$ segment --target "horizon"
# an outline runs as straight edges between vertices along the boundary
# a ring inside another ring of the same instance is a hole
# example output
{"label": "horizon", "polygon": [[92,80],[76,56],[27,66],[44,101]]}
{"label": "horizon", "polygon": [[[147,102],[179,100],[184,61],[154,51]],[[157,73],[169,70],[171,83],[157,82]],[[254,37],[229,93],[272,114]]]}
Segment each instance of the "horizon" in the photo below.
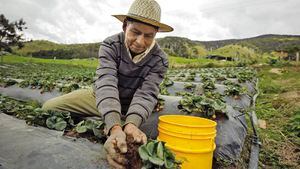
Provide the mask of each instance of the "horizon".
{"label": "horizon", "polygon": [[[205,42],[214,42],[219,41],[236,40],[242,40],[256,38],[263,36],[285,36],[300,37],[300,33],[299,35],[285,34],[260,34],[262,35],[252,36],[254,37],[249,37],[237,39],[224,39],[216,40],[204,41],[191,39],[187,38],[188,39],[192,41]],[[26,43],[33,41],[48,41],[53,43],[66,45],[79,44],[87,44],[98,43],[102,41],[97,42],[93,42],[77,43],[61,43],[45,39],[30,39],[32,40],[27,40],[23,42]],[[163,37],[155,38],[156,39],[161,39],[169,37],[181,38],[185,38],[187,37],[173,36],[167,36]]]}

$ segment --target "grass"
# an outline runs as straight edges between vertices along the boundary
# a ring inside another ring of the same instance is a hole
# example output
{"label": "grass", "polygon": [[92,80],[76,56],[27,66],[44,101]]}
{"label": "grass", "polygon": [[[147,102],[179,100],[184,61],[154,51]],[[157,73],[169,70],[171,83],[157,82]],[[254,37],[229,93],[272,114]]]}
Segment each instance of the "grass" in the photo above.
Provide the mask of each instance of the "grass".
{"label": "grass", "polygon": [[[29,57],[25,57],[16,55],[4,55],[6,56],[2,56],[5,63],[27,63],[44,63],[59,64],[72,65],[90,67],[97,67],[98,63],[97,59],[64,59],[55,59],[57,60],[49,59],[45,59]],[[190,59],[179,57],[169,56],[170,69],[171,68],[185,68],[190,67],[188,68],[211,67],[225,67],[234,66],[235,62],[223,61],[219,61],[202,58],[196,59]]]}
{"label": "grass", "polygon": [[169,56],[169,62],[170,68],[201,68],[218,67],[227,67],[234,66],[236,63],[228,61],[220,61],[208,59],[202,58],[191,59],[179,57],[171,56]]}
{"label": "grass", "polygon": [[96,68],[98,64],[98,60],[96,59],[55,59],[57,60],[49,59],[45,59],[29,57],[25,57],[16,55],[6,55],[1,57],[3,57],[4,64],[5,63],[43,63],[60,64],[71,65],[75,66],[94,67]]}
{"label": "grass", "polygon": [[[292,122],[296,115],[300,110],[300,67],[294,66],[288,66],[279,68],[269,67],[264,67],[259,70],[259,80],[260,78],[259,87],[261,93],[257,100],[256,106],[256,110],[258,118],[267,121],[267,129],[259,129],[259,133],[262,141],[262,147],[260,155],[260,168],[296,168],[300,165],[299,161],[300,153],[300,143],[299,132],[291,130],[289,129],[298,127],[299,123],[292,123]],[[278,71],[274,71],[275,68]]]}

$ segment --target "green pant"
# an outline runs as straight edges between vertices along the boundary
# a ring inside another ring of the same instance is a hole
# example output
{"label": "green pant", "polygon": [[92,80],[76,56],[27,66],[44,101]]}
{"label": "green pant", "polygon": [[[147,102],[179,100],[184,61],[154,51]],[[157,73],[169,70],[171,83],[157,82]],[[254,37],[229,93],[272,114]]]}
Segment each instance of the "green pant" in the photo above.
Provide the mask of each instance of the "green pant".
{"label": "green pant", "polygon": [[[89,89],[80,89],[72,92],[49,100],[44,103],[42,109],[46,110],[50,110],[63,111],[72,113],[72,115],[89,116],[96,116],[101,117],[101,113],[97,110],[96,103],[95,94],[92,88],[87,88]],[[158,113],[152,113],[152,115],[148,118],[146,122],[140,126],[140,128],[148,137],[149,138],[155,139],[157,137],[158,133],[157,129],[158,117]]]}
{"label": "green pant", "polygon": [[77,90],[72,92],[49,100],[44,103],[42,109],[47,110],[65,111],[77,114],[84,116],[97,116],[101,117],[101,115],[98,111],[96,107],[95,94],[92,88],[87,88],[89,89],[83,89]]}

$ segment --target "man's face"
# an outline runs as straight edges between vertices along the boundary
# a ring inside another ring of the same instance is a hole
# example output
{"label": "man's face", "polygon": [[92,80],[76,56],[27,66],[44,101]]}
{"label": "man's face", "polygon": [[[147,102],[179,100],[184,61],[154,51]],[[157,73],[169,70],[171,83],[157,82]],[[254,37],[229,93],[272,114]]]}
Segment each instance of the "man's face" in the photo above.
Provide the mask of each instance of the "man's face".
{"label": "man's face", "polygon": [[124,29],[126,36],[125,35],[126,39],[125,40],[131,52],[132,52],[135,54],[139,54],[143,52],[148,48],[150,47],[154,39],[157,32],[157,30],[155,27],[148,25],[142,23],[129,21]]}

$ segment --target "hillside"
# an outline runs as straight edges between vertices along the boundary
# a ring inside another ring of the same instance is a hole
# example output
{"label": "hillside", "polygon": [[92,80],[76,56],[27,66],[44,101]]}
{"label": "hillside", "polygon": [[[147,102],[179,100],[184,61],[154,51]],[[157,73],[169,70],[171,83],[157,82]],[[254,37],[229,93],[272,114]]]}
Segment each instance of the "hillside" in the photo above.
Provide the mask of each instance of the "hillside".
{"label": "hillside", "polygon": [[235,39],[216,41],[195,41],[195,43],[199,43],[203,44],[206,48],[211,49],[209,48],[215,49],[228,45],[233,44],[237,44],[242,46],[246,46],[260,51],[263,52],[271,52],[275,50],[284,50],[287,48],[285,47],[296,45],[300,46],[300,36],[296,35],[277,35],[269,34],[267,35],[263,35],[255,37],[242,39]]}
{"label": "hillside", "polygon": [[44,40],[38,40],[34,41],[24,42],[24,47],[15,51],[16,54],[23,56],[29,56],[41,58],[53,58],[55,57],[59,59],[83,58],[88,58],[97,57],[99,46],[100,43],[96,43],[76,44],[59,44],[52,42]]}
{"label": "hillside", "polygon": [[[177,56],[187,58],[200,58],[212,55],[220,55],[220,56],[243,59],[251,59],[256,58],[266,53],[270,54],[276,51],[284,51],[291,55],[294,55],[296,51],[300,51],[300,36],[296,35],[274,35],[270,34],[268,35],[263,35],[255,37],[242,39],[234,39],[214,41],[195,41],[182,37],[170,37],[158,38],[157,41],[166,53],[172,56]],[[29,56],[41,58],[55,58],[60,59],[83,58],[97,57],[97,55],[100,43],[74,44],[59,44],[48,41],[40,40],[34,41],[26,42],[24,48],[15,51],[16,54],[24,56]]]}
{"label": "hillside", "polygon": [[270,53],[274,51],[288,51],[291,47],[296,47],[300,50],[300,36],[296,35],[273,35],[263,35],[255,37],[242,39],[234,39],[214,41],[193,41],[186,38],[174,37],[167,37],[158,39],[158,43],[164,48],[167,53],[171,54],[175,53],[179,56],[186,57],[189,55],[191,55],[188,51],[196,47],[200,47],[204,49],[204,54],[198,56],[206,56],[205,54],[213,54],[221,48],[228,46],[233,45],[239,48],[248,48],[248,50],[254,50],[255,52],[260,54],[265,53]]}

